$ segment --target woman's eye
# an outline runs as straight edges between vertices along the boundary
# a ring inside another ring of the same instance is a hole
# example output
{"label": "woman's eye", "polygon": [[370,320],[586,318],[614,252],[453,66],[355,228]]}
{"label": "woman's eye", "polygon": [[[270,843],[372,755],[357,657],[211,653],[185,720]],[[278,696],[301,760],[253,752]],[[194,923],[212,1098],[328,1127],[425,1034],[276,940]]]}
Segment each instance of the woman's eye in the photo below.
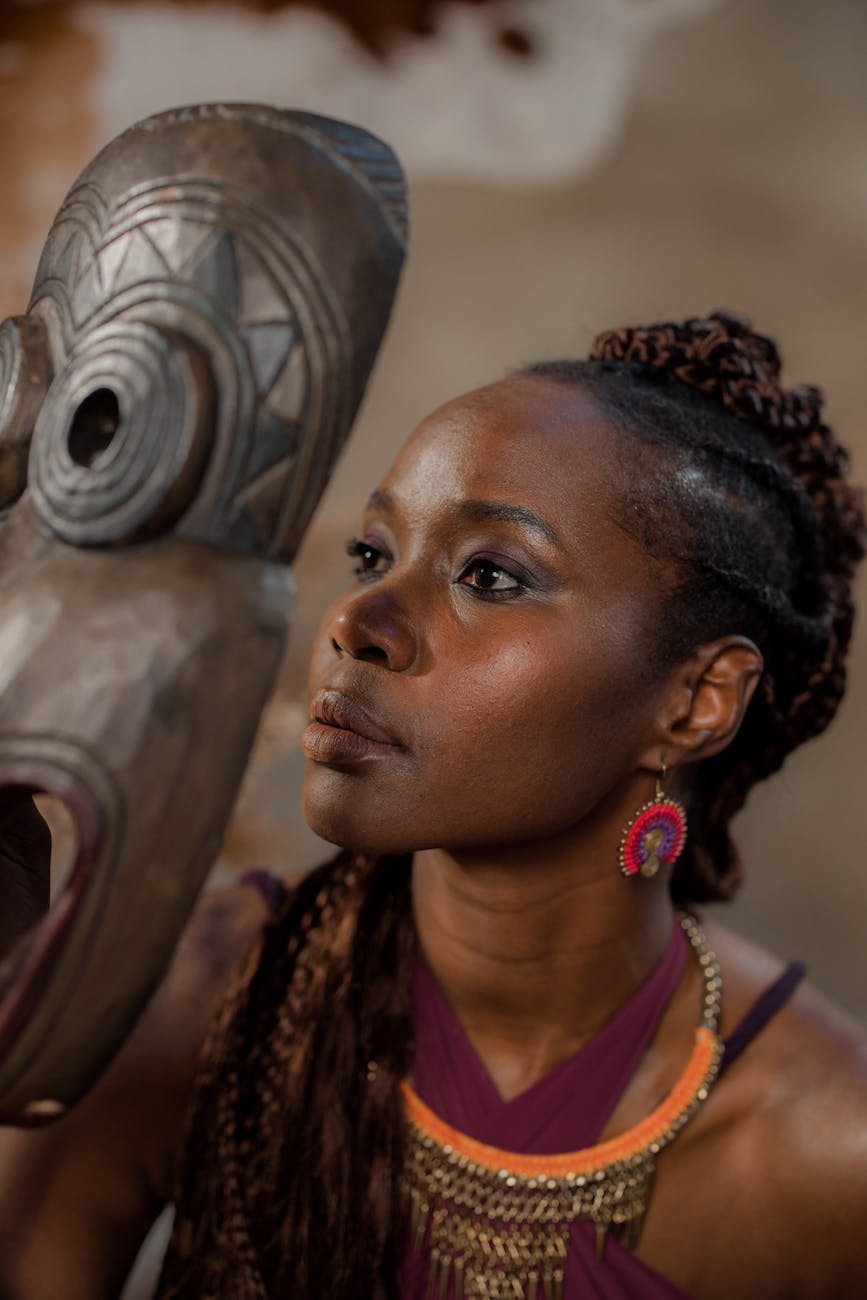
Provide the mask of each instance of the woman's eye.
{"label": "woman's eye", "polygon": [[384,552],[376,546],[360,539],[351,539],[346,546],[347,554],[357,560],[354,571],[357,576],[361,576],[383,572],[386,566],[388,558]]}
{"label": "woman's eye", "polygon": [[503,592],[516,592],[522,588],[521,582],[511,573],[490,560],[479,559],[471,562],[465,567],[460,576],[459,582],[481,592],[499,593]]}

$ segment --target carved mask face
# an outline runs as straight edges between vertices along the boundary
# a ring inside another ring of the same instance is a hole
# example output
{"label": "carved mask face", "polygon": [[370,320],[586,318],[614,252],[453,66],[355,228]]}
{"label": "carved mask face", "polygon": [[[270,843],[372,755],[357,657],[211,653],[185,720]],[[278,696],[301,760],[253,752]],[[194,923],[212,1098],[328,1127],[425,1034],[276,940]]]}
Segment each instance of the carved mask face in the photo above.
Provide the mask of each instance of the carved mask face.
{"label": "carved mask face", "polygon": [[401,171],[387,146],[360,130],[316,117],[255,106],[199,106],[162,114],[136,126],[108,146],[82,174],[60,210],[42,255],[27,315],[0,326],[0,786],[39,788],[64,800],[75,822],[79,852],[68,883],[48,914],[0,965],[0,1122],[37,1122],[78,1098],[119,1044],[164,969],[219,844],[280,659],[291,602],[289,563],[349,430],[389,315],[405,242],[405,198]]}

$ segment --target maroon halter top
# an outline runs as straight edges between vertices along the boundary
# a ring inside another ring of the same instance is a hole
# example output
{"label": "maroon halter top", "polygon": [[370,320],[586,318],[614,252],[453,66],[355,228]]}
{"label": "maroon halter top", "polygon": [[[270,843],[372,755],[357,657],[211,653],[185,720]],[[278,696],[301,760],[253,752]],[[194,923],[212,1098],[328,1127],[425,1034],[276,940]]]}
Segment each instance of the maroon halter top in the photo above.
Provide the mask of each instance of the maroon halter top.
{"label": "maroon halter top", "polygon": [[[475,1140],[522,1154],[556,1154],[596,1144],[647,1047],[681,978],[689,947],[680,925],[673,919],[671,938],[662,959],[634,995],[590,1041],[541,1080],[508,1102],[503,1099],[423,960],[417,962],[413,979],[416,1043],[410,1079],[417,1094],[445,1122]],[[684,1293],[641,1261],[614,1238],[608,1238],[603,1264],[595,1262],[595,1226],[587,1220],[572,1225],[563,1300],[689,1300]],[[766,990],[726,1041],[721,1073],[725,1071],[789,999],[806,971],[802,963],[794,963]],[[426,1248],[408,1251],[403,1275],[402,1300],[427,1300],[429,1263]],[[244,879],[259,888],[273,909],[285,891],[269,872],[249,872]]]}
{"label": "maroon halter top", "polygon": [[[656,968],[632,998],[587,1044],[537,1083],[509,1101],[504,1101],[424,963],[417,963],[413,991],[416,1021],[416,1048],[410,1079],[418,1095],[440,1118],[472,1138],[497,1147],[526,1154],[555,1154],[595,1144],[645,1051],[682,975],[689,945],[678,923],[674,923],[668,948]],[[655,1274],[616,1241],[609,1241],[602,1266],[596,1263],[594,1224],[580,1221],[571,1227],[563,1300],[591,1297],[607,1300],[683,1300],[683,1293]],[[402,1294],[405,1300],[426,1300],[429,1264],[426,1249],[407,1253]]]}

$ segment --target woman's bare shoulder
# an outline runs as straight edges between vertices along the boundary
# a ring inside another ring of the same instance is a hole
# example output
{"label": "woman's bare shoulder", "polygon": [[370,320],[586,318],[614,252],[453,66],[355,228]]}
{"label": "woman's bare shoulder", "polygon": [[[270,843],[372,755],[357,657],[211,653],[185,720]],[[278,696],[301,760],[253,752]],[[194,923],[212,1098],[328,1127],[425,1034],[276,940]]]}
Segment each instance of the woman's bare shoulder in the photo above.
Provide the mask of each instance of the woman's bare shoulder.
{"label": "woman's bare shoulder", "polygon": [[[822,993],[807,977],[795,986],[791,995],[769,1019],[749,1048],[751,1061],[786,1063],[786,1078],[816,1074],[818,1057],[833,1056],[843,1077],[858,1076],[863,1069],[867,1030],[854,1018]],[[727,1037],[788,968],[782,960],[764,948],[714,921],[704,923],[704,928],[721,964],[724,982],[722,1036]]]}
{"label": "woman's bare shoulder", "polygon": [[[798,1296],[808,1297],[834,1295],[839,1300],[867,1296],[867,1250],[863,1231],[867,1218],[867,1031],[805,979],[728,1071],[719,1089],[739,1121],[729,1129],[735,1139],[730,1149],[743,1195],[797,1265]],[[774,956],[715,924],[707,928],[719,955],[733,1004],[722,1029],[727,1033],[785,967]]]}
{"label": "woman's bare shoulder", "polygon": [[172,1192],[187,1112],[202,1051],[212,1019],[236,977],[254,957],[271,910],[261,891],[247,883],[206,891],[199,900],[178,945],[171,966],[124,1049],[99,1087],[112,1092],[125,1113],[141,1116],[152,1137],[144,1154],[148,1177],[158,1194],[166,1200]]}
{"label": "woman's bare shoulder", "polygon": [[261,892],[247,885],[207,892],[197,904],[164,979],[123,1048],[93,1088],[62,1121],[40,1130],[0,1129],[0,1294],[20,1300],[47,1300],[61,1293],[69,1300],[116,1296],[146,1231],[170,1195],[200,1054],[211,1020],[234,975],[254,954],[269,911]]}
{"label": "woman's bare shoulder", "polygon": [[259,888],[244,883],[208,891],[200,898],[183,934],[168,972],[136,1030],[140,1039],[156,1038],[161,1045],[162,1068],[171,1065],[178,1078],[183,1079],[194,1070],[211,1017],[235,974],[256,948],[270,913],[268,902]]}

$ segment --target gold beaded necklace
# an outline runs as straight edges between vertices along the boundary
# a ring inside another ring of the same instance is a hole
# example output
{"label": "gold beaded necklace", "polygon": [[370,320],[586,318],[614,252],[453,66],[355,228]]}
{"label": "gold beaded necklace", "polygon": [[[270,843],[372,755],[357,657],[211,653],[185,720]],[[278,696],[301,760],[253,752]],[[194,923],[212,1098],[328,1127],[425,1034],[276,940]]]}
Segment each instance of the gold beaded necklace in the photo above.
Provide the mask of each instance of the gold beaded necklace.
{"label": "gold beaded necklace", "polygon": [[408,1137],[402,1184],[414,1248],[421,1250],[429,1233],[429,1296],[445,1300],[451,1278],[457,1300],[562,1300],[570,1225],[580,1219],[592,1220],[596,1227],[596,1256],[601,1264],[608,1232],[632,1250],[638,1243],[658,1153],[669,1144],[706,1099],[719,1070],[723,1047],[717,1034],[722,986],[718,962],[696,920],[687,913],[677,915],[701,966],[705,984],[701,1018],[695,1032],[695,1043],[685,1070],[662,1102],[641,1122],[616,1138],[568,1154],[535,1156],[505,1151],[473,1140],[437,1118],[405,1080],[402,1087]]}

